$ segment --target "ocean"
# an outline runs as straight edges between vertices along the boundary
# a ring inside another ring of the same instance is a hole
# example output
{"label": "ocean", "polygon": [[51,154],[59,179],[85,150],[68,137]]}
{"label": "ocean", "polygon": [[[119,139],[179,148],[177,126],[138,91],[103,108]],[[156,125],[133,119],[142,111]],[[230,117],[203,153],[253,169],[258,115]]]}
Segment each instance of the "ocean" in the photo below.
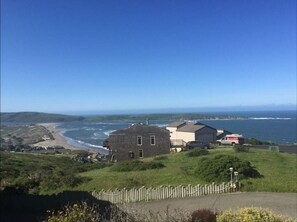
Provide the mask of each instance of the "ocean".
{"label": "ocean", "polygon": [[[296,111],[256,111],[252,112],[214,112],[208,114],[217,115],[240,116],[244,118],[241,119],[197,120],[202,123],[218,129],[223,129],[235,133],[241,134],[248,138],[255,138],[259,140],[268,141],[283,144],[297,144],[296,115]],[[66,138],[69,144],[88,150],[96,151],[106,155],[109,151],[102,147],[102,143],[108,136],[112,132],[119,129],[126,128],[137,122],[127,121],[106,121],[102,122],[66,122],[58,126],[63,129],[62,136]],[[161,121],[149,120],[150,125],[153,125],[161,127],[165,127],[170,123],[175,122],[168,120]],[[147,122],[144,119],[142,123]]]}

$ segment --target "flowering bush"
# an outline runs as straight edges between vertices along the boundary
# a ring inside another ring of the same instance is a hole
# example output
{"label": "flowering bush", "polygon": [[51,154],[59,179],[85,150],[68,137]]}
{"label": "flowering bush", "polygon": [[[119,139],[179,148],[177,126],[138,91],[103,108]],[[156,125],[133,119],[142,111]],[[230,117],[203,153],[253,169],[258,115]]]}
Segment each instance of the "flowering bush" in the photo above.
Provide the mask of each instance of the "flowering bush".
{"label": "flowering bush", "polygon": [[266,209],[251,207],[249,208],[242,208],[236,211],[237,212],[232,212],[232,210],[225,211],[221,214],[217,216],[217,222],[252,222],[250,221],[257,222],[291,222],[295,221],[291,218],[289,218],[279,215],[278,215]]}
{"label": "flowering bush", "polygon": [[99,221],[100,217],[96,206],[90,206],[85,202],[80,202],[82,203],[65,206],[63,210],[53,211],[47,211],[48,215],[44,221],[45,222],[94,222]]}
{"label": "flowering bush", "polygon": [[48,215],[43,222],[98,222],[102,221],[119,222],[164,222],[162,221],[171,222],[296,222],[296,220],[276,214],[266,209],[252,207],[248,208],[241,208],[236,211],[228,210],[218,214],[207,209],[196,210],[189,215],[187,211],[180,211],[169,212],[169,208],[164,212],[150,212],[152,211],[144,212],[130,209],[128,214],[118,208],[110,208],[109,217],[105,218],[102,214],[99,213],[99,208],[95,205],[90,206],[85,202],[80,203],[67,206],[62,210],[54,211],[48,211]]}

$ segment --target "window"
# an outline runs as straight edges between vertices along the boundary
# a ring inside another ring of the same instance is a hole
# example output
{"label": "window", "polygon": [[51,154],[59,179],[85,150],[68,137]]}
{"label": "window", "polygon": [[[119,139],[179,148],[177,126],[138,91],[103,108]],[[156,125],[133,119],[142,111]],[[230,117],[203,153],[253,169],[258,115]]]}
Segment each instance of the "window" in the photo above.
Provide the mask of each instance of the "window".
{"label": "window", "polygon": [[137,136],[137,145],[140,146],[142,145],[142,136]]}
{"label": "window", "polygon": [[143,158],[143,150],[141,148],[139,151],[139,158]]}
{"label": "window", "polygon": [[150,136],[150,143],[151,145],[155,145],[155,136]]}
{"label": "window", "polygon": [[129,154],[129,158],[133,159],[134,157],[134,152],[130,151]]}

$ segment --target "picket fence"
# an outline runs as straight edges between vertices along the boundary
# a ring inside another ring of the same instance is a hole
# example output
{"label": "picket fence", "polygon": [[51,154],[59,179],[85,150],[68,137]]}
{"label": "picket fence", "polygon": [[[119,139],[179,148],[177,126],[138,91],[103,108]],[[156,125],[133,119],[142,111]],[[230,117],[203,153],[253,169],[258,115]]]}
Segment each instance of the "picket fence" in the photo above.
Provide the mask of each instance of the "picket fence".
{"label": "picket fence", "polygon": [[228,183],[216,184],[213,183],[208,185],[199,185],[192,186],[194,185],[171,187],[173,186],[162,186],[155,188],[150,188],[142,187],[137,189],[135,188],[129,190],[125,188],[121,190],[109,190],[105,191],[103,190],[99,192],[93,191],[92,194],[95,198],[102,200],[110,201],[112,203],[125,203],[141,201],[145,201],[158,200],[178,198],[192,197],[196,197],[205,195],[214,194],[234,192],[237,190],[235,184]]}

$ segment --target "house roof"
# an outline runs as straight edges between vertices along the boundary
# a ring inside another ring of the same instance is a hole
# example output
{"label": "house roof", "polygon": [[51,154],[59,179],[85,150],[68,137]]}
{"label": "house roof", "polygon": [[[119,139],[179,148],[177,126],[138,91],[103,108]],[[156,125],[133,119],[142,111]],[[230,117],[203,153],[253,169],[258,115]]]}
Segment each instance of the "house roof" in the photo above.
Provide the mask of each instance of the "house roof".
{"label": "house roof", "polygon": [[187,123],[185,122],[174,122],[170,124],[166,127],[181,127],[179,126],[184,125]]}
{"label": "house roof", "polygon": [[206,125],[199,122],[194,123],[192,122],[175,122],[170,124],[169,123],[168,127],[175,127],[178,129],[175,131],[184,132],[195,132],[201,129],[206,127],[209,128],[216,130],[217,129],[215,129],[211,127]]}
{"label": "house roof", "polygon": [[195,132],[207,126],[204,126],[206,125],[201,124],[187,123],[186,125],[178,129],[177,130],[177,131],[184,132]]}
{"label": "house roof", "polygon": [[162,128],[155,126],[143,125],[139,124],[135,124],[127,128],[118,130],[111,133],[110,135],[124,134],[129,133],[136,133],[134,134],[141,133],[156,133],[163,132],[169,133],[169,131],[163,128]]}

